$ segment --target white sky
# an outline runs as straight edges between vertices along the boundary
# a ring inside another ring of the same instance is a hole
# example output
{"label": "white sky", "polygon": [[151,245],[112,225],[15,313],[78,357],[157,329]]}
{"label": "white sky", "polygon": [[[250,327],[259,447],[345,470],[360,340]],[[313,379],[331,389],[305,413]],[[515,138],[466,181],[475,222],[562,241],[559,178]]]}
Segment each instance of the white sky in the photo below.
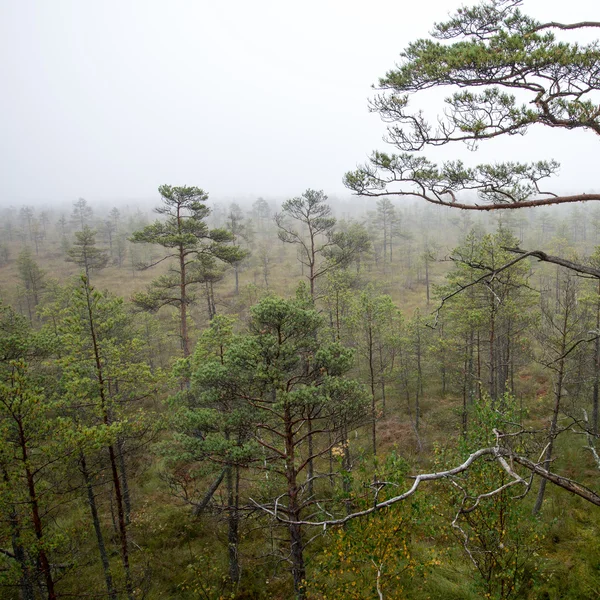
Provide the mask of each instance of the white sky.
{"label": "white sky", "polygon": [[[125,198],[155,198],[158,184],[199,185],[214,197],[294,196],[309,187],[340,195],[348,194],[341,184],[342,174],[364,160],[373,149],[389,149],[381,140],[385,128],[377,115],[367,113],[371,85],[392,66],[407,42],[426,35],[434,21],[441,21],[461,3],[450,0],[395,1],[307,0],[0,0],[0,137],[1,205],[35,201],[114,200]],[[456,146],[442,150],[443,157],[463,158],[470,163],[498,160],[557,158],[563,164],[558,189],[584,191],[598,187],[598,138],[589,132],[531,132],[527,137],[487,143],[477,155]],[[525,0],[523,11],[542,20],[580,21],[600,18],[596,0]]]}

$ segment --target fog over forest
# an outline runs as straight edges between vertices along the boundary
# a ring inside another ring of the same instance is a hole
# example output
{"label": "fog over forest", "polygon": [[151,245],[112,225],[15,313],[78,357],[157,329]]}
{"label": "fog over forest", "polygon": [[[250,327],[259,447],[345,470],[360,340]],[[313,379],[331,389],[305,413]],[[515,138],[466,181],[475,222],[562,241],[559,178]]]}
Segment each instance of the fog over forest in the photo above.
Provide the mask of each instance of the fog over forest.
{"label": "fog over forest", "polygon": [[301,3],[186,0],[0,1],[0,107],[2,186],[0,193],[0,600],[251,600],[587,600],[600,597],[600,190],[597,167],[600,130],[600,23],[591,0],[482,0],[478,3],[307,0]]}
{"label": "fog over forest", "polygon": [[[460,4],[437,0],[420,7],[378,0],[365,9],[364,3],[310,0],[296,7],[269,0],[227,2],[134,0],[85,3],[70,0],[17,2],[6,0],[0,3],[0,71],[6,91],[0,100],[1,153],[3,184],[0,205],[67,203],[83,197],[94,204],[154,200],[158,185],[199,185],[218,200],[294,197],[308,188],[324,190],[330,196],[347,197],[341,177],[375,149],[387,150],[382,138],[386,130],[376,114],[368,113],[367,99],[375,95],[371,88],[396,63],[405,44],[429,33],[433,22],[442,20]],[[430,149],[430,156],[468,161],[556,159],[562,164],[560,175],[552,188],[567,192],[596,190],[594,141],[585,132],[534,129],[525,137],[491,139],[474,155],[462,145]],[[577,22],[589,19],[595,6],[589,1],[528,0],[525,11],[538,19]],[[443,95],[432,89],[419,100],[420,107],[434,114],[444,111]],[[581,41],[594,38],[594,31],[562,32],[562,38]]]}

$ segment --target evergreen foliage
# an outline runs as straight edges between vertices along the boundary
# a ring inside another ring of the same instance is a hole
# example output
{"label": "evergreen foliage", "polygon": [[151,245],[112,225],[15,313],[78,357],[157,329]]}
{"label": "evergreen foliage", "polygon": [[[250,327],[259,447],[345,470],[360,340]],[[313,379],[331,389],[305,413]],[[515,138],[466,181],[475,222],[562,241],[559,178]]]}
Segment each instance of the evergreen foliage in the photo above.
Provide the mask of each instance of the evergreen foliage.
{"label": "evergreen foliage", "polygon": [[[380,93],[371,102],[371,110],[388,123],[387,141],[401,151],[398,155],[375,151],[367,164],[345,175],[345,184],[356,193],[372,196],[418,196],[434,204],[481,210],[525,207],[599,199],[598,193],[559,196],[542,188],[540,183],[557,172],[560,165],[552,159],[523,163],[509,161],[470,167],[458,160],[437,164],[416,153],[427,147],[462,142],[473,150],[483,141],[506,135],[523,135],[534,125],[600,133],[600,118],[594,98],[600,88],[600,81],[597,76],[600,53],[597,41],[585,44],[559,41],[555,33],[562,29],[585,29],[599,24],[586,22],[574,24],[542,23],[520,12],[521,0],[488,0],[470,8],[461,8],[447,21],[435,24],[431,37],[410,43],[401,54],[401,63],[379,80]],[[410,109],[411,101],[431,88],[458,89],[446,98],[443,114],[430,122],[421,109]],[[458,193],[476,191],[480,202],[475,204],[459,200]]]}
{"label": "evergreen foliage", "polygon": [[134,296],[133,301],[145,310],[157,311],[164,306],[175,306],[180,312],[180,331],[183,355],[190,356],[187,308],[195,299],[189,288],[199,283],[213,284],[214,275],[207,275],[207,268],[215,274],[215,259],[225,263],[231,263],[241,260],[244,254],[239,248],[228,244],[233,238],[231,233],[224,229],[210,229],[205,221],[211,210],[204,204],[209,197],[202,189],[195,187],[174,187],[165,185],[158,188],[164,205],[155,208],[156,213],[164,216],[164,220],[158,220],[133,234],[130,239],[134,243],[158,244],[167,250],[167,254],[156,261],[141,266],[147,268],[154,266],[160,262],[171,259],[168,273],[161,276],[152,283],[146,293],[139,293]]}

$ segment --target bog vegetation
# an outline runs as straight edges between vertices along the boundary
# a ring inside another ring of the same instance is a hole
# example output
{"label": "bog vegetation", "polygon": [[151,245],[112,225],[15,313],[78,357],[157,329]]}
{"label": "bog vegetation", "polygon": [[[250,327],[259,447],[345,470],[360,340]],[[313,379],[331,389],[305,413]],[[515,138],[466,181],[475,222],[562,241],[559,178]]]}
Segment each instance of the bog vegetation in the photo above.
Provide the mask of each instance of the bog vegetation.
{"label": "bog vegetation", "polygon": [[[373,107],[390,123],[390,138],[403,154],[374,153],[371,163],[345,176],[350,189],[375,198],[334,199],[310,188],[291,199],[256,199],[253,203],[213,202],[201,187],[160,186],[155,207],[97,205],[82,199],[63,206],[20,206],[3,209],[0,242],[0,597],[28,600],[76,597],[220,600],[227,598],[361,599],[592,598],[600,595],[599,491],[600,297],[600,206],[540,192],[539,181],[556,171],[555,163],[435,166],[413,152],[458,140],[473,144],[537,124],[600,131],[598,107],[585,95],[598,87],[598,46],[558,43],[552,31],[599,25],[540,24],[519,13],[519,1],[493,0],[436,26],[437,42],[422,40],[408,47],[398,70],[387,74]],[[485,93],[457,92],[438,131],[407,110],[410,95],[436,85],[487,86]],[[502,86],[534,93],[533,109],[501,91]],[[428,202],[395,198],[415,194]]]}

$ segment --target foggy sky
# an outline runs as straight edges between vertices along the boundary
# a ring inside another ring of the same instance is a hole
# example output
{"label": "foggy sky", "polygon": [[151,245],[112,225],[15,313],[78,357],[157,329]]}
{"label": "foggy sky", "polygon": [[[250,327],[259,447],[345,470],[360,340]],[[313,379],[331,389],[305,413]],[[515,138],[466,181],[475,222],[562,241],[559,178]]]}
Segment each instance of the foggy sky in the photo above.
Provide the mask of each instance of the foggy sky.
{"label": "foggy sky", "polygon": [[[0,0],[0,73],[2,80],[0,107],[2,187],[0,205],[45,201],[72,201],[81,196],[93,202],[129,198],[155,198],[158,184],[199,185],[214,197],[296,196],[309,187],[342,196],[348,194],[341,182],[343,174],[365,160],[373,149],[392,150],[381,141],[386,128],[377,115],[367,113],[367,102],[374,82],[396,63],[400,50],[410,41],[426,35],[435,21],[440,21],[462,3],[451,0],[398,1],[308,0],[294,2],[275,0]],[[600,188],[600,176],[596,176],[600,141],[593,133],[532,130],[527,136],[485,143],[476,155],[459,146],[436,150],[432,158],[462,158],[469,164],[494,160],[558,159],[562,164],[560,180],[553,187],[562,191],[582,192]],[[523,11],[542,20],[579,21],[599,18],[596,1],[526,0]]]}

